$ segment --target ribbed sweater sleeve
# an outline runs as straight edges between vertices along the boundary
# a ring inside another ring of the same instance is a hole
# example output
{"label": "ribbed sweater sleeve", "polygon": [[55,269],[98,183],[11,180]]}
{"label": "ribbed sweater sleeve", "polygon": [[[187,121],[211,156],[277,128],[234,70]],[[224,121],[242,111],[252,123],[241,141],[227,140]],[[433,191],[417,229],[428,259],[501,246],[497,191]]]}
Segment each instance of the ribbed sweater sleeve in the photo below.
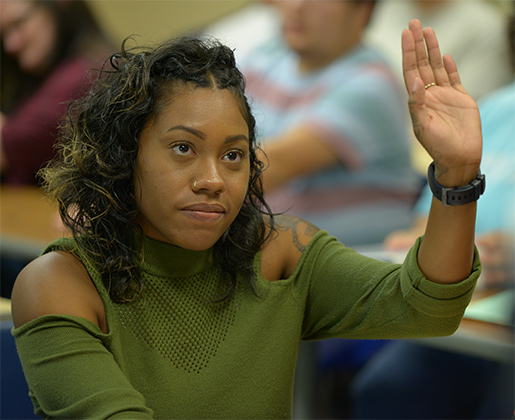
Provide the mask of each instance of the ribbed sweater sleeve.
{"label": "ribbed sweater sleeve", "polygon": [[300,275],[310,279],[300,282],[308,285],[307,297],[303,330],[303,339],[310,340],[338,337],[376,339],[439,336],[451,335],[458,327],[464,312],[471,299],[481,268],[477,249],[470,276],[457,284],[440,284],[429,281],[420,270],[417,263],[417,255],[421,240],[419,238],[406,257],[404,264],[392,264],[365,257],[333,240],[329,240],[316,252],[312,252],[304,263],[306,273]]}
{"label": "ribbed sweater sleeve", "polygon": [[33,399],[36,414],[49,418],[102,418],[149,419],[153,418],[152,410],[146,407],[144,398],[131,384],[121,371],[115,360],[114,355],[107,350],[102,341],[110,339],[92,323],[82,318],[62,315],[46,315],[32,321],[13,331],[16,341],[17,348],[31,393],[38,396],[37,400]]}

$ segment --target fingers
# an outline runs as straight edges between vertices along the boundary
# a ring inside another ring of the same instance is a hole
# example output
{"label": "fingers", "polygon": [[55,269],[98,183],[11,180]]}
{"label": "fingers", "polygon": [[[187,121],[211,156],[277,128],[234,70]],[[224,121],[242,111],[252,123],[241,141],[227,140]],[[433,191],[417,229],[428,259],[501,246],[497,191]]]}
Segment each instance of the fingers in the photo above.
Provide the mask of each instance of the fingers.
{"label": "fingers", "polygon": [[457,67],[454,61],[450,55],[444,55],[443,60],[444,66],[450,82],[451,86],[459,90],[464,93],[466,93],[465,89],[461,83],[461,80],[458,72]]}
{"label": "fingers", "polygon": [[425,85],[435,82],[435,78],[434,73],[427,55],[425,41],[421,23],[419,20],[414,19],[410,21],[409,28],[412,33],[415,44],[415,48],[416,60],[420,75]]}
{"label": "fingers", "polygon": [[402,36],[403,66],[403,71],[407,89],[410,94],[416,78],[420,78],[425,87],[434,83],[440,86],[452,86],[464,91],[454,62],[451,57],[447,55],[442,59],[441,53],[437,37],[433,29],[429,28],[422,29],[422,23],[417,19],[410,20],[409,29],[403,31]]}
{"label": "fingers", "polygon": [[443,64],[439,46],[434,30],[431,28],[425,28],[423,32],[429,58],[429,64],[432,71],[433,76],[433,80],[432,80],[425,84],[436,82],[440,86],[447,86],[450,84],[449,77],[445,68]]}
{"label": "fingers", "polygon": [[416,57],[415,46],[413,35],[407,28],[402,33],[402,41],[403,73],[407,91],[411,95],[412,90],[416,79],[421,77],[418,69]]}

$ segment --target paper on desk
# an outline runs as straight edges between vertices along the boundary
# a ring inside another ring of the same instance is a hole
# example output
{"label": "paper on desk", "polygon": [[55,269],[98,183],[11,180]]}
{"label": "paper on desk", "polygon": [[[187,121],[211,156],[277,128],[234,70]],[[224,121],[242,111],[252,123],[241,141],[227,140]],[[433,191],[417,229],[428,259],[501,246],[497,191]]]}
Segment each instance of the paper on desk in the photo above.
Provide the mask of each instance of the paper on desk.
{"label": "paper on desk", "polygon": [[510,289],[491,296],[473,301],[470,304],[467,308],[464,315],[465,318],[505,325],[513,325],[513,310],[515,295],[515,289]]}

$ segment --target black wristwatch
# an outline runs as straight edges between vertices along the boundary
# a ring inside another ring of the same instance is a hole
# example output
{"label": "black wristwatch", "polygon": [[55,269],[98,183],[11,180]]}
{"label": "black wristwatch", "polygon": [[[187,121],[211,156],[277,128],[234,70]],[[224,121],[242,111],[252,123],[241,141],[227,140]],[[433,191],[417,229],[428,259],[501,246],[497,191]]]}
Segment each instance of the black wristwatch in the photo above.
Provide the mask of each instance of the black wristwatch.
{"label": "black wristwatch", "polygon": [[435,166],[433,161],[429,166],[428,171],[428,183],[432,192],[437,199],[441,201],[444,205],[449,206],[464,205],[478,200],[480,196],[484,193],[486,186],[486,180],[484,175],[479,171],[476,177],[472,182],[465,186],[450,188],[444,187],[437,182],[435,176]]}

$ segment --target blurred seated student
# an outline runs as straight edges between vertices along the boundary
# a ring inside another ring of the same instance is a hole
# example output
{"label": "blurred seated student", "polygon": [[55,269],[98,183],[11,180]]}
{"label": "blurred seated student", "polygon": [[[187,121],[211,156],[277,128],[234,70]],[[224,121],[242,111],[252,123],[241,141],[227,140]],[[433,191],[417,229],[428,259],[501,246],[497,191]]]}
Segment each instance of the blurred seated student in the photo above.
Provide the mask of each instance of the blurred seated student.
{"label": "blurred seated student", "polygon": [[[1,82],[0,125],[0,177],[2,185],[37,185],[36,173],[55,155],[54,145],[61,120],[65,113],[68,102],[86,92],[91,84],[89,68],[100,65],[110,51],[110,44],[100,29],[85,2],[68,0],[57,1],[1,0],[0,5]],[[13,283],[20,270],[29,261],[11,256],[1,255],[1,283],[0,292],[2,297],[10,297]]]}
{"label": "blurred seated student", "polygon": [[[290,418],[297,353],[302,340],[403,337],[451,334],[458,327],[482,268],[473,244],[476,201],[451,208],[433,202],[428,231],[401,265],[378,261],[362,256],[308,222],[290,215],[274,215],[264,201],[261,180],[263,165],[257,152],[255,121],[245,94],[244,78],[236,66],[232,50],[219,44],[189,38],[169,41],[153,48],[124,50],[111,58],[115,71],[108,71],[85,99],[73,103],[63,132],[59,158],[42,172],[46,191],[58,202],[64,222],[74,235],[50,243],[43,255],[28,265],[17,279],[12,296],[13,333],[37,415],[53,418]],[[437,36],[414,19],[402,35],[407,87],[414,124],[420,140],[435,153],[435,175],[441,186],[466,186],[478,177],[482,145],[479,113],[473,99],[465,92],[451,56],[439,57]],[[424,44],[431,46],[430,65]]]}
{"label": "blurred seated student", "polygon": [[[398,341],[385,346],[358,375],[353,388],[354,416],[358,419],[380,418],[385,419],[485,419],[510,418],[515,406],[514,395],[514,363],[502,363],[425,347],[410,342]],[[515,192],[515,81],[483,98],[479,105],[482,120],[483,142],[482,168],[488,175],[483,200],[477,204],[476,241],[483,265],[480,287],[500,291],[514,286]],[[387,249],[408,249],[427,227],[427,213],[431,204],[431,190],[427,187],[416,208],[419,215],[416,224],[409,230],[393,233],[384,241]]]}
{"label": "blurred seated student", "polygon": [[0,171],[2,183],[12,185],[37,185],[36,172],[55,155],[53,147],[57,132],[57,128],[69,102],[87,91],[90,85],[88,70],[94,66],[99,66],[110,50],[110,44],[100,29],[86,3],[80,0],[47,1],[13,0],[1,0],[0,5],[0,33],[2,54],[1,73],[2,82],[0,124]]}
{"label": "blurred seated student", "polygon": [[310,221],[334,235],[348,245],[382,241],[387,233],[410,223],[410,211],[422,182],[411,166],[404,95],[391,70],[378,51],[363,45],[362,36],[374,10],[376,1],[319,1],[301,0],[275,2],[282,19],[282,36],[266,42],[244,58],[239,65],[247,80],[247,90],[257,121],[258,134],[262,140],[267,168],[262,175],[267,201],[275,212],[285,211]]}

